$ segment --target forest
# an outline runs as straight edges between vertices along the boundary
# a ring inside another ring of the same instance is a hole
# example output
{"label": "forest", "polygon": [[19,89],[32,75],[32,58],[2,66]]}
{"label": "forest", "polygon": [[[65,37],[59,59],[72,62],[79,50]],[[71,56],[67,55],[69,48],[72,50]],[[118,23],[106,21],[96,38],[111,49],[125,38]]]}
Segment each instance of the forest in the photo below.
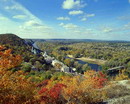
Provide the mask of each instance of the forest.
{"label": "forest", "polygon": [[[37,42],[37,45],[43,50],[48,52],[48,54],[49,54],[56,57],[57,59],[62,61],[71,66],[74,66],[81,70],[81,68],[84,70],[90,69],[89,65],[87,68],[83,67],[83,65],[78,65],[77,66],[77,62],[75,66],[75,61],[73,60],[74,59],[79,59],[84,60],[90,63],[95,63],[102,66],[102,70],[106,71],[106,70],[114,67],[123,66],[127,69],[128,69],[127,72],[129,75],[130,59],[130,43],[128,42],[122,42],[116,41],[111,42],[107,41],[101,42],[85,42],[69,43],[71,42],[66,43],[66,41],[60,42],[50,42],[46,41],[48,42]],[[65,59],[69,56],[71,56],[73,59]],[[86,65],[84,65],[84,66],[88,66]]]}
{"label": "forest", "polygon": [[[90,42],[86,43],[61,43],[55,42],[57,43],[45,42],[36,42],[37,46],[42,50],[47,52],[50,56],[54,56],[57,59],[63,62],[68,66],[72,66],[78,68],[77,72],[82,74],[74,75],[70,73],[61,72],[54,70],[56,69],[52,65],[47,63],[41,53],[39,54],[35,54],[31,52],[31,47],[32,47],[31,43],[24,40],[15,35],[11,34],[4,34],[0,39],[0,98],[0,104],[102,104],[102,103],[106,104],[111,101],[116,102],[121,102],[124,104],[128,104],[130,96],[130,87],[129,89],[130,84],[129,77],[130,63],[129,59],[130,43],[114,43],[100,42],[96,43]],[[93,70],[86,64],[81,66],[79,63],[75,62],[76,58],[80,58],[82,57],[86,57],[103,60],[107,61],[101,66],[104,66],[102,70],[98,71]],[[124,65],[126,69],[119,71],[119,73],[112,77],[106,74],[106,69],[119,65]],[[69,55],[73,56],[73,59],[64,58]],[[5,36],[6,37],[6,41],[3,40]],[[123,100],[119,99],[123,97],[125,98]],[[15,44],[20,43],[21,44]],[[122,83],[123,80],[123,85]]]}

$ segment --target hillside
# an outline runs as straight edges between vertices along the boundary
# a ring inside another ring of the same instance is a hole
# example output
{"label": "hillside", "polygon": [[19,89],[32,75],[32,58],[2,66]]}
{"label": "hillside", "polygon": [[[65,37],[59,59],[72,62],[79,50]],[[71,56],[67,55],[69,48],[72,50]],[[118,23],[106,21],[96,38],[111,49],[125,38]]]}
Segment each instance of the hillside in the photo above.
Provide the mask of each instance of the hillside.
{"label": "hillside", "polygon": [[0,44],[8,44],[12,46],[22,46],[26,45],[25,41],[26,40],[22,39],[14,34],[0,34]]}

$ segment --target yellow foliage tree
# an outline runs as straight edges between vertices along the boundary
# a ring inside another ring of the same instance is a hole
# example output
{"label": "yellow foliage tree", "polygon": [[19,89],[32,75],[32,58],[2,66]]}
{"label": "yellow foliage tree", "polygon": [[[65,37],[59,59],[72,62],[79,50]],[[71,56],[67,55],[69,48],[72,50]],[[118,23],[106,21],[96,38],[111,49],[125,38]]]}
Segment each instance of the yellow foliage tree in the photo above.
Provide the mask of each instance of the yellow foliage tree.
{"label": "yellow foliage tree", "polygon": [[5,50],[7,49],[4,47],[4,46],[0,46],[0,69],[6,69],[6,70],[14,67],[19,65],[22,61],[22,57],[19,55],[15,55],[11,54],[12,50],[10,49]]}
{"label": "yellow foliage tree", "polygon": [[126,75],[125,71],[126,73],[126,69],[119,71],[119,74],[117,76],[116,74],[115,81],[125,80],[129,79],[128,75]]}
{"label": "yellow foliage tree", "polygon": [[67,87],[63,89],[63,94],[64,98],[68,101],[68,104],[86,104],[95,103],[103,101],[106,97],[106,93],[103,89],[99,89],[101,88],[105,85],[107,80],[104,75],[105,74],[100,74],[94,71],[90,70],[91,71],[87,71],[84,75],[85,76],[79,76],[71,77],[73,78],[67,77],[63,78],[63,81],[61,83],[67,86]]}
{"label": "yellow foliage tree", "polygon": [[35,102],[34,96],[35,94],[35,84],[30,81],[30,79],[26,79],[24,74],[22,73],[24,72],[18,71],[14,73],[10,72],[12,71],[0,70],[0,104],[23,104],[21,103],[31,104]]}
{"label": "yellow foliage tree", "polygon": [[[25,75],[22,71],[18,71],[14,73],[10,71],[9,71],[6,69],[14,68],[14,67],[19,65],[20,64],[22,60],[21,56],[17,55],[16,56],[12,54],[11,55],[11,51],[10,49],[6,50],[5,50],[6,48],[2,46],[0,46],[0,104],[24,104],[22,103],[29,104],[34,104],[34,102],[36,102],[34,98],[35,92],[35,84],[30,81],[30,79],[27,79],[26,80]],[[3,70],[4,68],[5,70]]]}
{"label": "yellow foliage tree", "polygon": [[[40,95],[41,95],[43,99],[40,100],[46,104],[50,104],[49,100],[44,99],[49,97],[48,96],[50,93],[51,89],[53,89],[53,85],[54,86],[58,84],[61,84],[65,86],[65,87],[60,88],[60,93],[59,93],[57,98],[55,102],[60,101],[58,102],[63,102],[60,104],[66,104],[64,103],[71,104],[92,104],[96,103],[101,102],[106,98],[106,94],[105,90],[101,89],[102,88],[104,87],[107,81],[104,74],[99,72],[91,71],[87,71],[84,75],[80,76],[81,75],[70,77],[71,76],[67,76],[63,77],[60,81],[55,81],[51,80],[47,81],[46,86],[44,83],[40,91]],[[54,91],[53,94],[56,94],[56,91]],[[57,90],[59,89],[57,88],[56,88]]]}

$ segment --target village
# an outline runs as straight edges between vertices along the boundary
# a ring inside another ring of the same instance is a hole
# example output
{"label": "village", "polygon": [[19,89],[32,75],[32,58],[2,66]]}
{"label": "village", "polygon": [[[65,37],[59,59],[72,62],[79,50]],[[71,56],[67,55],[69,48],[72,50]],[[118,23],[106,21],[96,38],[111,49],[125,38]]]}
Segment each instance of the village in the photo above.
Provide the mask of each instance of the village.
{"label": "village", "polygon": [[[44,61],[45,60],[47,64],[51,64],[55,69],[56,71],[61,72],[69,73],[74,75],[78,75],[82,73],[77,73],[77,69],[73,67],[70,67],[66,65],[62,62],[58,60],[54,57],[49,56],[45,50],[44,52],[37,47],[36,43],[35,42],[32,46],[31,52],[35,54],[40,54],[44,57]],[[116,76],[114,75],[120,74],[118,73],[126,67],[122,66],[117,66],[119,67],[114,67],[107,70],[107,74],[111,76]]]}
{"label": "village", "polygon": [[49,56],[46,51],[44,52],[39,49],[36,45],[36,44],[32,46],[31,52],[35,54],[42,54],[43,58],[44,56],[44,60],[45,60],[47,64],[51,64],[55,69],[57,71],[61,72],[70,73],[76,75],[80,74],[76,72],[76,68],[72,67],[69,67],[62,62],[61,62],[53,57]]}

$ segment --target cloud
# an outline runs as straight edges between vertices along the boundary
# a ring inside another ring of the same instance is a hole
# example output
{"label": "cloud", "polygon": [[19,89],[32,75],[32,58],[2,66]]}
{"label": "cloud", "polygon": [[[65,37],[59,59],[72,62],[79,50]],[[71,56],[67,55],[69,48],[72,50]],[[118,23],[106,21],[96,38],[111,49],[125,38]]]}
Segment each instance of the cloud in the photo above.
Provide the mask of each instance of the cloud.
{"label": "cloud", "polygon": [[13,17],[13,18],[18,19],[25,19],[26,17],[26,15],[16,15],[14,16]]}
{"label": "cloud", "polygon": [[102,32],[106,33],[113,32],[113,29],[109,27],[104,27],[102,30]]}
{"label": "cloud", "polygon": [[4,21],[8,20],[8,18],[0,15],[0,20],[4,20]]}
{"label": "cloud", "polygon": [[79,10],[75,11],[77,10],[72,10],[74,11],[70,11],[69,14],[70,15],[79,15],[85,13],[83,11]]}
{"label": "cloud", "polygon": [[82,21],[86,21],[88,19],[84,17],[80,20]]}
{"label": "cloud", "polygon": [[33,27],[37,26],[41,26],[42,25],[37,22],[38,21],[33,20],[32,20],[25,22],[25,25],[28,26],[35,26]]}
{"label": "cloud", "polygon": [[94,17],[96,15],[94,14],[85,14],[79,18],[81,18],[81,21],[86,21],[88,19],[86,18]]}
{"label": "cloud", "polygon": [[82,8],[86,6],[87,5],[80,0],[65,0],[62,5],[62,8],[65,9],[69,9]]}
{"label": "cloud", "polygon": [[125,24],[123,28],[123,30],[130,30],[130,22],[126,24]]}
{"label": "cloud", "polygon": [[127,1],[130,3],[130,0]]}
{"label": "cloud", "polygon": [[130,16],[121,16],[116,19],[123,20],[130,20]]}
{"label": "cloud", "polygon": [[14,10],[15,9],[16,10],[21,9],[16,5],[12,6],[6,6],[5,9],[8,10]]}
{"label": "cloud", "polygon": [[86,17],[94,17],[96,15],[94,14],[86,14]]}
{"label": "cloud", "polygon": [[58,17],[57,20],[70,20],[70,18],[68,17]]}
{"label": "cloud", "polygon": [[59,24],[59,25],[66,29],[76,29],[78,26],[71,23],[66,24],[62,23]]}
{"label": "cloud", "polygon": [[30,20],[26,22],[25,22],[23,26],[28,28],[29,27],[33,28],[34,29],[44,29],[42,30],[41,31],[45,30],[43,31],[50,30],[53,28],[48,26],[47,26],[40,23],[34,20]]}
{"label": "cloud", "polygon": [[[39,19],[39,18],[34,15],[27,9],[22,5],[14,0],[8,0],[4,1],[0,0],[0,10],[2,14],[2,15],[0,13],[0,29],[1,33],[13,33],[19,35],[19,33],[21,37],[26,38],[31,38],[29,37],[33,38],[42,37],[40,38],[46,37],[44,38],[50,37],[52,33],[56,33],[55,32],[52,27],[46,24],[43,23],[45,22]],[[19,21],[19,23],[16,19],[22,19],[22,21]],[[7,14],[8,12],[8,15],[3,15],[3,14]],[[21,15],[18,14],[23,14]],[[13,17],[14,19],[12,19]],[[30,37],[29,35],[30,33]],[[44,37],[43,35],[44,33]]]}
{"label": "cloud", "polygon": [[[17,19],[20,18],[24,18],[25,15],[27,18],[28,16],[28,21],[30,18],[30,20],[34,19],[40,22],[41,22],[41,20],[35,16],[27,9],[22,5],[14,0],[8,0],[10,1],[3,3],[6,5],[3,5],[4,10],[11,14],[12,15],[13,14],[15,19],[16,17]],[[18,14],[23,14],[24,16],[22,16]]]}

